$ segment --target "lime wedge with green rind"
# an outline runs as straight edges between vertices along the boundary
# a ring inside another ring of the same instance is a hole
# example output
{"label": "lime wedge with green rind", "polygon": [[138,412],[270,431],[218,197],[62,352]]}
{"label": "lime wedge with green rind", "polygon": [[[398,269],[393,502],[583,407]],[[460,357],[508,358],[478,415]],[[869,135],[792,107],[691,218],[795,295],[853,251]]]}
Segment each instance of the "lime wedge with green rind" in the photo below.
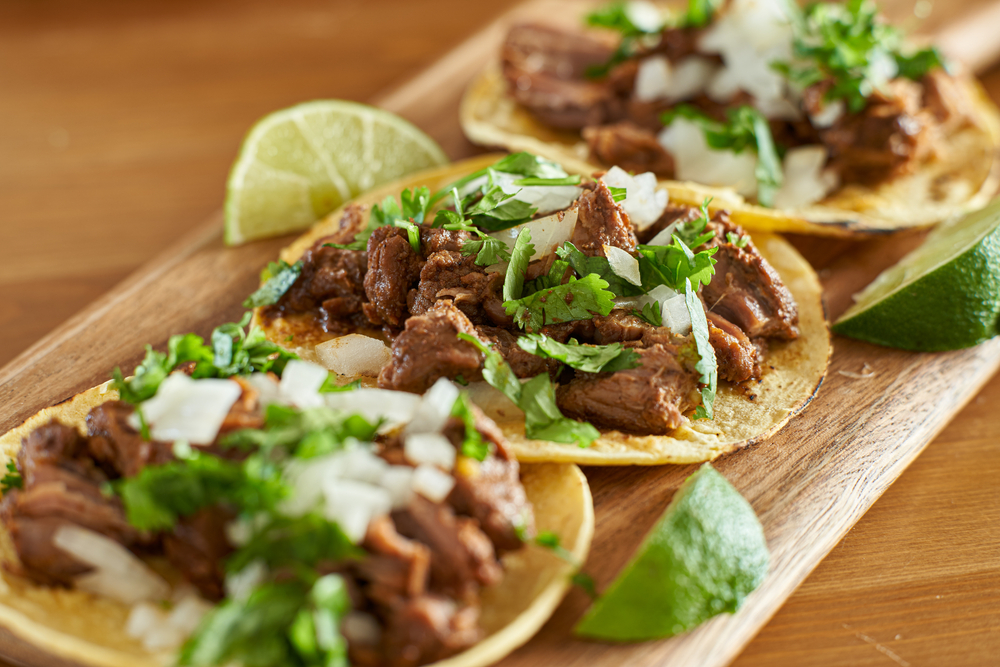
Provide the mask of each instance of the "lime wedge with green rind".
{"label": "lime wedge with green rind", "polygon": [[706,463],[682,485],[658,522],[647,536],[631,561],[594,604],[575,628],[576,634],[588,638],[613,641],[645,641],[679,634],[720,613],[736,611],[749,593],[761,583],[769,568],[769,554],[761,525],[750,505],[730,483]]}
{"label": "lime wedge with green rind", "polygon": [[413,125],[389,112],[358,103],[336,100],[322,100],[302,104],[275,112],[260,120],[247,135],[229,176],[225,207],[225,240],[230,245],[302,229],[369,189],[420,170],[447,163],[447,157],[436,143]]}
{"label": "lime wedge with green rind", "polygon": [[890,347],[922,351],[940,351],[970,347],[997,335],[997,323],[1000,312],[1000,198],[954,223],[940,226],[930,234],[922,245],[880,275],[865,289],[855,296],[855,304],[842,315],[832,328],[838,334]]}

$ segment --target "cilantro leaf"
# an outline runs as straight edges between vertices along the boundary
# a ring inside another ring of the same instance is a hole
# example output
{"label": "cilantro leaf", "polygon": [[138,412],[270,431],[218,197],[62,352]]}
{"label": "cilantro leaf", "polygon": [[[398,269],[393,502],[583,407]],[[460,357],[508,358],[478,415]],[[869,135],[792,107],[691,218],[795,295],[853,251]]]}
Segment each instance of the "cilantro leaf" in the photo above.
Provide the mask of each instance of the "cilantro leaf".
{"label": "cilantro leaf", "polygon": [[451,415],[462,419],[465,429],[465,436],[461,448],[461,455],[480,461],[484,461],[490,452],[489,442],[484,441],[481,434],[476,427],[476,419],[467,393],[461,392],[452,409]]}
{"label": "cilantro leaf", "polygon": [[463,243],[461,250],[463,256],[477,254],[475,265],[486,266],[510,261],[511,255],[505,243],[499,239],[483,234],[477,239],[471,239]]}
{"label": "cilantro leaf", "polygon": [[570,186],[579,185],[582,179],[578,174],[570,176],[550,178],[532,177],[527,177],[514,181],[513,185],[518,186]]}
{"label": "cilantro leaf", "polygon": [[563,245],[556,249],[556,255],[568,262],[578,276],[596,275],[608,283],[608,289],[616,296],[637,296],[645,293],[655,285],[649,285],[637,286],[618,275],[611,267],[609,262],[605,257],[597,256],[591,257],[578,250],[572,243],[567,241]]}
{"label": "cilantro leaf", "polygon": [[627,189],[623,187],[619,187],[607,186],[612,196],[613,201],[617,203],[625,200],[627,196]]}
{"label": "cilantro leaf", "polygon": [[679,22],[680,27],[692,27],[697,28],[707,26],[712,20],[716,12],[722,4],[722,0],[689,0],[687,10]]}
{"label": "cilantro leaf", "polygon": [[10,489],[17,488],[23,488],[23,480],[17,468],[16,463],[12,460],[8,460],[6,464],[6,472],[0,480],[0,492],[5,492]]}
{"label": "cilantro leaf", "polygon": [[469,208],[466,214],[477,226],[492,232],[499,231],[513,227],[532,218],[537,210],[533,205],[513,198],[515,194],[506,194],[500,186],[494,185],[487,190],[479,201]]}
{"label": "cilantro leaf", "polygon": [[510,258],[505,277],[503,288],[503,297],[505,302],[519,299],[522,294],[524,281],[529,261],[534,252],[534,247],[531,243],[531,232],[526,226],[518,233]]}
{"label": "cilantro leaf", "polygon": [[523,328],[529,331],[537,331],[545,325],[592,318],[595,314],[608,315],[614,307],[614,293],[607,290],[608,282],[595,274],[590,274],[579,279],[571,278],[567,283],[543,290],[519,299],[505,301],[503,305],[507,314],[512,315],[517,323]]}
{"label": "cilantro leaf", "polygon": [[301,273],[303,265],[301,260],[292,265],[288,265],[283,259],[278,262],[271,262],[263,273],[267,277],[263,285],[243,301],[243,308],[254,308],[277,303],[298,278]]}
{"label": "cilantro leaf", "polygon": [[749,236],[745,235],[741,236],[738,235],[733,232],[726,232],[726,238],[729,243],[739,248],[743,248],[746,247],[750,240]]}
{"label": "cilantro leaf", "polygon": [[717,363],[714,349],[709,341],[709,327],[703,306],[689,280],[685,286],[685,301],[692,325],[692,332],[699,359],[695,366],[700,375],[699,381],[705,386],[701,389],[702,397],[702,405],[698,407],[694,415],[694,419],[712,418],[714,402],[718,382]]}
{"label": "cilantro leaf", "polygon": [[269,569],[313,567],[324,561],[338,561],[348,559],[362,559],[365,551],[353,545],[337,524],[328,520],[318,512],[314,512],[295,517],[274,514],[265,525],[253,532],[248,542],[230,557],[226,563],[226,571],[239,572],[255,561],[263,562]]}
{"label": "cilantro leaf", "polygon": [[644,288],[648,287],[647,291],[660,283],[678,291],[682,288],[686,280],[691,280],[698,284],[708,284],[715,272],[714,266],[716,262],[713,256],[719,249],[715,247],[694,253],[678,235],[674,234],[672,243],[668,246],[649,246],[641,245],[636,248],[640,254],[640,273]]}
{"label": "cilantro leaf", "polygon": [[540,374],[522,385],[521,399],[518,404],[525,414],[525,435],[529,438],[576,445],[582,448],[590,446],[600,435],[599,431],[591,424],[570,419],[562,415],[557,406],[554,387],[547,374]]}
{"label": "cilantro leaf", "polygon": [[526,296],[542,290],[562,284],[570,265],[566,261],[560,259],[554,260],[547,274],[541,276],[531,281],[526,282],[523,289],[522,295]]}
{"label": "cilantro leaf", "polygon": [[934,68],[948,69],[948,64],[937,47],[929,47],[914,52],[910,54],[896,53],[895,58],[899,76],[914,80],[919,80]]}
{"label": "cilantro leaf", "polygon": [[265,424],[263,429],[243,429],[229,433],[220,440],[223,447],[233,447],[249,451],[258,450],[265,452],[280,450],[285,454],[304,459],[312,458],[341,450],[348,440],[369,441],[376,435],[379,424],[373,424],[357,414],[348,414],[326,407],[300,409],[270,403],[265,410]]}
{"label": "cilantro leaf", "polygon": [[527,334],[516,339],[518,346],[525,351],[540,357],[556,359],[573,368],[584,372],[595,373],[606,372],[610,373],[640,366],[639,356],[634,350],[623,347],[621,343],[614,343],[607,345],[582,345],[573,338],[567,343],[561,343],[543,334]]}
{"label": "cilantro leaf", "polygon": [[646,303],[641,310],[633,309],[632,314],[655,327],[662,327],[662,311],[659,303]]}
{"label": "cilantro leaf", "polygon": [[[374,205],[371,210],[366,227],[355,235],[355,239],[352,243],[342,244],[327,243],[323,246],[358,251],[366,250],[368,240],[375,229],[388,225],[394,225],[398,222],[407,222],[411,220],[418,225],[424,222],[426,214],[433,202],[431,198],[429,188],[423,186],[415,189],[404,189],[400,195],[400,204],[393,196],[388,196],[379,204]],[[411,246],[414,240],[410,235]],[[419,245],[415,250],[419,253]],[[397,225],[405,228],[405,225]]]}
{"label": "cilantro leaf", "polygon": [[568,177],[567,172],[558,163],[528,152],[520,152],[512,153],[502,158],[489,168],[495,171],[520,175],[527,177],[543,179],[560,179]]}
{"label": "cilantro leaf", "polygon": [[406,230],[409,242],[415,254],[420,254],[420,231],[418,225],[411,221],[400,219],[402,220],[397,220],[392,224],[396,227],[402,228]]}
{"label": "cilantro leaf", "polygon": [[521,384],[516,376],[501,354],[475,336],[463,332],[456,335],[458,338],[473,345],[484,354],[484,366],[483,375],[486,382],[502,393],[515,404],[519,403],[521,395]]}

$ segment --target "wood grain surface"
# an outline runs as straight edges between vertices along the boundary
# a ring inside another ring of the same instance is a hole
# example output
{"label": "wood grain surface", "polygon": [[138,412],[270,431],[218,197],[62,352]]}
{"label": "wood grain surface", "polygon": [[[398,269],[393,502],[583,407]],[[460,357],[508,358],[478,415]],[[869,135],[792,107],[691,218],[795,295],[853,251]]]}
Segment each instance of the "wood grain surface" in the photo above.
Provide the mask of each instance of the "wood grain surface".
{"label": "wood grain surface", "polygon": [[[222,249],[214,213],[221,201],[226,171],[243,133],[256,117],[281,106],[324,96],[379,101],[428,129],[454,158],[474,150],[458,134],[455,107],[464,80],[477,68],[499,28],[463,43],[514,2],[472,3],[459,0],[335,2],[50,2],[0,4],[0,245],[5,252],[0,268],[0,361],[8,360],[74,312],[84,310],[0,371],[0,429],[105,377],[111,365],[135,363],[145,342],[160,346],[172,331],[206,331],[239,313],[238,301],[253,287],[256,271],[286,240]],[[574,593],[539,637],[509,660],[509,664],[675,664],[794,665],[996,665],[1000,644],[1000,500],[995,480],[1000,472],[1000,379],[992,381],[918,459],[919,451],[990,377],[1000,358],[998,341],[961,353],[914,355],[837,339],[833,367],[817,401],[777,438],[720,462],[719,469],[747,495],[765,523],[775,562],[773,574],[738,616],[720,618],[679,641],[610,648],[568,640],[565,633],[586,602]],[[690,468],[590,470],[600,525],[589,567],[601,585],[614,576]],[[834,314],[847,305],[849,294],[917,238],[861,244],[795,241],[820,266]],[[922,25],[952,34],[951,43],[969,48],[963,25],[988,26],[993,3],[957,0],[934,3]],[[911,0],[885,2],[887,11],[919,28]],[[1000,71],[984,78],[994,99],[1000,98]],[[866,515],[869,506],[915,457],[915,462]],[[403,84],[458,45],[431,73]],[[107,291],[139,265],[144,267],[118,287]]]}

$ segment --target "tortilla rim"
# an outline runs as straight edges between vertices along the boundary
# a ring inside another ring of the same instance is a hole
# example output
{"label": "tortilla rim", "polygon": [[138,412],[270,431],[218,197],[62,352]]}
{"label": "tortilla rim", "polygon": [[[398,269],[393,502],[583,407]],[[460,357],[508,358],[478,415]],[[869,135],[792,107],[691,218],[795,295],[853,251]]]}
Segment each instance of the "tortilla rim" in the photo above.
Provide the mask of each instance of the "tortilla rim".
{"label": "tortilla rim", "polygon": [[[730,188],[712,187],[690,182],[662,180],[676,202],[697,206],[710,196],[714,200],[710,208],[730,210],[733,221],[752,231],[784,232],[843,237],[864,237],[935,225],[986,205],[1000,185],[1000,113],[978,82],[970,76],[960,78],[976,110],[975,125],[963,128],[948,138],[946,157],[924,163],[917,171],[872,189],[854,185],[843,188],[820,204],[792,211],[771,209],[750,203]],[[608,168],[589,161],[589,151],[577,132],[555,130],[544,125],[510,98],[497,62],[485,67],[469,85],[460,105],[460,124],[469,141],[480,145],[533,152],[563,164],[570,172],[588,174]]]}
{"label": "tortilla rim", "polygon": [[[786,241],[775,235],[756,233],[753,242],[779,273],[797,301],[800,317],[800,337],[794,341],[772,344],[767,364],[776,366],[764,374],[757,395],[764,397],[751,405],[734,387],[721,382],[716,404],[716,419],[685,424],[671,436],[637,436],[607,430],[590,448],[582,449],[571,445],[528,440],[524,437],[523,418],[503,412],[487,411],[511,442],[518,459],[525,462],[557,461],[585,465],[642,465],[685,464],[713,460],[722,455],[769,438],[806,407],[821,385],[833,350],[822,300],[822,289],[818,277],[805,259]],[[496,161],[499,157],[492,153],[420,173],[380,188],[354,200],[355,204],[370,205],[389,195],[397,195],[402,189],[425,185],[435,190]],[[281,252],[280,259],[293,264],[317,240],[338,230],[343,207],[315,225]],[[282,318],[265,321],[256,308],[253,322],[263,327],[268,339],[285,346],[288,331]],[[311,345],[291,348],[306,359],[317,360]]]}
{"label": "tortilla rim", "polygon": [[[546,463],[522,466],[522,482],[535,510],[536,525],[540,531],[551,531],[560,536],[560,542],[572,555],[572,560],[562,558],[546,548],[529,543],[523,550],[503,555],[504,579],[500,584],[483,590],[482,622],[489,635],[468,650],[424,667],[482,667],[500,659],[530,639],[552,615],[568,589],[578,564],[586,561],[594,531],[593,501],[586,478],[575,464]],[[0,657],[33,666],[82,665],[89,667],[163,667],[174,664],[173,652],[149,652],[124,632],[129,606],[80,591],[39,586],[3,570],[0,574]],[[95,406],[118,396],[106,383],[43,410],[0,437],[1,466],[16,457],[23,436],[54,418],[84,431],[86,414]],[[5,563],[17,560],[8,531],[0,527],[0,557]]]}

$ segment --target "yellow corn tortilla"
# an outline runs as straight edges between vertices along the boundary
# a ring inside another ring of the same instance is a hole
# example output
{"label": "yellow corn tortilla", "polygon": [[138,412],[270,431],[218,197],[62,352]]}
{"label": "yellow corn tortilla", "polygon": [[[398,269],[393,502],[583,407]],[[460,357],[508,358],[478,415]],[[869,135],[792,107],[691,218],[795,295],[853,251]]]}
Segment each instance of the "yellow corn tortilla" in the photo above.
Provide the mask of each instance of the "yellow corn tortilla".
{"label": "yellow corn tortilla", "polygon": [[[594,531],[593,502],[587,482],[577,465],[551,463],[522,466],[522,480],[540,531],[553,531],[573,556],[574,564],[562,559],[549,550],[533,544],[503,557],[504,579],[499,585],[483,590],[481,622],[488,636],[465,652],[436,663],[433,667],[480,667],[494,663],[527,641],[549,618],[565,594],[578,563],[584,563]],[[150,652],[124,631],[130,608],[118,602],[81,591],[39,586],[4,570],[0,570],[0,658],[34,666],[81,665],[96,667],[165,667],[176,663],[173,652]],[[15,458],[25,435],[54,418],[85,433],[85,415],[98,404],[118,397],[106,384],[83,392],[70,400],[39,412],[20,426],[0,436],[1,465]],[[0,558],[4,563],[15,562],[17,557],[9,533],[0,526]]]}
{"label": "yellow corn tortilla", "polygon": [[[809,403],[824,377],[832,350],[822,302],[822,289],[818,278],[806,260],[784,239],[771,234],[758,233],[753,236],[754,244],[780,275],[798,304],[800,337],[791,342],[772,342],[761,383],[755,386],[756,398],[751,401],[736,387],[720,380],[714,419],[687,423],[669,436],[636,436],[608,430],[588,448],[525,439],[523,416],[510,402],[496,410],[484,404],[485,411],[497,422],[511,442],[519,460],[533,462],[548,461],[571,462],[589,465],[651,465],[708,461],[771,436]],[[397,196],[403,189],[426,185],[433,191],[497,161],[498,155],[487,155],[419,174],[380,188],[354,201],[367,207],[388,195]],[[297,346],[291,348],[302,357],[319,363],[314,346],[337,336],[318,331],[307,315],[266,321],[257,309],[255,319],[272,341],[288,347],[288,335],[294,335]],[[320,238],[338,231],[343,208],[331,214],[281,252],[281,259],[292,264]]]}
{"label": "yellow corn tortilla", "polygon": [[[751,231],[784,232],[847,237],[869,235],[932,225],[982,207],[995,194],[1000,178],[1000,115],[979,84],[970,77],[960,79],[976,109],[976,123],[961,128],[943,140],[945,154],[924,162],[915,172],[871,188],[853,184],[841,188],[814,206],[791,210],[770,209],[750,203],[730,188],[712,187],[690,182],[660,181],[669,189],[672,202],[698,206],[708,197],[713,197],[711,209],[729,209],[733,221]],[[589,147],[577,131],[554,129],[543,124],[511,97],[497,63],[483,70],[468,88],[461,104],[460,121],[467,138],[481,145],[535,153],[563,164],[568,171],[588,175],[611,166],[590,162]]]}

